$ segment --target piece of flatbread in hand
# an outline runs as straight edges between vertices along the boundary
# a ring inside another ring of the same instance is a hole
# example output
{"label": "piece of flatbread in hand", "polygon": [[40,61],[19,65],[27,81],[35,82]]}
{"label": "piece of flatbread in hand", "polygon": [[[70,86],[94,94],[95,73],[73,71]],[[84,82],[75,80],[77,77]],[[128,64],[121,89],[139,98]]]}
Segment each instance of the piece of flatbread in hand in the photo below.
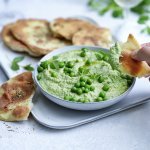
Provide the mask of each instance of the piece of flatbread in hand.
{"label": "piece of flatbread in hand", "polygon": [[25,52],[29,53],[29,55],[36,57],[37,57],[39,56],[35,54],[29,50],[29,48],[20,41],[15,38],[12,33],[11,30],[12,26],[16,23],[11,23],[6,25],[5,25],[2,30],[2,39],[6,46],[7,46],[12,50],[18,52]]}
{"label": "piece of flatbread in hand", "polygon": [[21,74],[13,78],[12,78],[5,83],[1,85],[0,90],[0,120],[9,121],[16,121],[27,120],[32,107],[32,98],[35,92],[35,86],[32,77],[32,73],[30,72],[25,72]]}
{"label": "piece of flatbread in hand", "polygon": [[53,50],[64,46],[71,45],[71,42],[67,41],[67,40],[55,38],[49,28],[49,22],[45,20],[31,19],[27,19],[25,20],[18,20],[15,24],[11,29],[11,30],[13,34],[18,40],[23,42],[32,52],[38,55],[42,56],[52,51]]}
{"label": "piece of flatbread in hand", "polygon": [[120,60],[122,70],[128,74],[135,77],[141,77],[146,76],[150,74],[150,66],[144,61],[138,61],[134,59],[133,59],[131,55],[134,50],[138,50],[142,47],[140,45],[134,37],[134,36],[130,34],[128,37],[127,42],[126,42],[122,44],[121,45],[121,55],[119,60]]}
{"label": "piece of flatbread in hand", "polygon": [[69,18],[66,19],[62,18],[58,18],[56,19],[50,23],[50,28],[52,31],[54,35],[54,36],[58,37],[62,37],[68,40],[72,40],[73,35],[80,30],[88,29],[90,31],[94,28],[98,27],[97,26],[89,22],[77,19]]}
{"label": "piece of flatbread in hand", "polygon": [[81,45],[96,46],[100,46],[104,48],[109,48],[112,41],[112,38],[110,30],[106,28],[93,28],[93,29],[89,31],[90,30],[81,30],[77,32],[73,35],[72,41],[74,45]]}

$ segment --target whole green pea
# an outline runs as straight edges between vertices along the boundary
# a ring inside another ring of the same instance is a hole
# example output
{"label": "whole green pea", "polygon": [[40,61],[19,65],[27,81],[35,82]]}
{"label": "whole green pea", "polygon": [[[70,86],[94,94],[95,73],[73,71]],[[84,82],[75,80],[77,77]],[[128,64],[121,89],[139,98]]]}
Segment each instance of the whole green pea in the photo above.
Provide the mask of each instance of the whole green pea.
{"label": "whole green pea", "polygon": [[43,67],[39,66],[38,66],[37,70],[39,73],[43,71],[44,70]]}
{"label": "whole green pea", "polygon": [[63,68],[65,65],[65,63],[63,62],[59,62],[58,66],[59,64],[59,68]]}
{"label": "whole green pea", "polygon": [[105,91],[108,91],[109,90],[109,86],[106,84],[101,88]]}
{"label": "whole green pea", "polygon": [[86,53],[85,52],[81,52],[80,55],[81,57],[85,57],[86,55]]}
{"label": "whole green pea", "polygon": [[99,95],[99,97],[105,98],[106,94],[104,91],[101,91]]}
{"label": "whole green pea", "polygon": [[77,94],[80,95],[82,94],[82,89],[78,88],[80,89],[77,89]]}
{"label": "whole green pea", "polygon": [[96,100],[96,102],[103,101],[103,98],[101,97],[97,97],[99,98],[96,98],[95,102]]}
{"label": "whole green pea", "polygon": [[43,61],[45,62],[41,62],[40,66],[45,69],[48,68],[49,62],[47,61]]}
{"label": "whole green pea", "polygon": [[98,78],[98,82],[101,83],[105,80],[105,78],[101,76]]}
{"label": "whole green pea", "polygon": [[89,85],[93,84],[91,83],[93,82],[89,79],[87,79],[86,83]]}
{"label": "whole green pea", "polygon": [[83,81],[81,83],[80,81],[80,86],[83,87],[87,84]]}
{"label": "whole green pea", "polygon": [[37,76],[37,80],[40,80],[41,79],[41,75],[39,73]]}

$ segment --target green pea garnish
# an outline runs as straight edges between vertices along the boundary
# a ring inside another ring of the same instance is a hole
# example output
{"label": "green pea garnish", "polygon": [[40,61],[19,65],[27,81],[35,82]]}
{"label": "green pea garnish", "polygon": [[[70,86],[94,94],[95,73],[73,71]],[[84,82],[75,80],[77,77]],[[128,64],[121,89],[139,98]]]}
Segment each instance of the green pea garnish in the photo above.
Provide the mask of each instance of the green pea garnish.
{"label": "green pea garnish", "polygon": [[98,82],[101,83],[105,80],[104,77],[100,76],[98,79]]}
{"label": "green pea garnish", "polygon": [[75,87],[78,88],[80,87],[80,83],[75,83]]}
{"label": "green pea garnish", "polygon": [[40,66],[45,69],[48,68],[49,62],[47,61],[43,61],[45,62],[41,62]]}
{"label": "green pea garnish", "polygon": [[80,81],[80,86],[83,87],[87,84],[83,81],[81,83]]}
{"label": "green pea garnish", "polygon": [[76,73],[72,72],[68,75],[71,77],[75,77],[75,74]]}
{"label": "green pea garnish", "polygon": [[109,90],[109,86],[106,84],[101,88],[105,91],[108,91]]}
{"label": "green pea garnish", "polygon": [[97,59],[98,60],[102,60],[103,58],[103,54],[99,53],[96,53],[95,55]]}
{"label": "green pea garnish", "polygon": [[83,82],[81,81],[86,82],[87,78],[86,80],[86,77],[80,77],[80,81]]}
{"label": "green pea garnish", "polygon": [[66,100],[69,100],[70,98],[70,96],[64,96],[65,101]]}
{"label": "green pea garnish", "polygon": [[76,93],[77,89],[76,87],[72,87],[71,92]]}
{"label": "green pea garnish", "polygon": [[105,98],[106,94],[104,91],[101,91],[99,95],[99,97]]}
{"label": "green pea garnish", "polygon": [[55,78],[56,76],[57,78],[57,73],[53,72],[51,72],[51,76]]}
{"label": "green pea garnish", "polygon": [[103,58],[104,61],[108,61],[109,60],[109,56],[105,55]]}
{"label": "green pea garnish", "polygon": [[88,59],[85,63],[86,65],[90,65],[91,63],[92,62]]}
{"label": "green pea garnish", "polygon": [[39,73],[43,71],[44,70],[43,67],[39,66],[38,66],[37,70]]}
{"label": "green pea garnish", "polygon": [[63,62],[59,62],[58,66],[59,64],[59,68],[63,68],[65,65],[65,63]]}
{"label": "green pea garnish", "polygon": [[79,70],[80,73],[82,73],[84,69],[83,67],[80,67]]}
{"label": "green pea garnish", "polygon": [[85,87],[84,86],[80,88],[82,89],[83,93],[85,89]]}
{"label": "green pea garnish", "polygon": [[84,103],[88,103],[90,101],[86,99],[85,101],[84,99]]}
{"label": "green pea garnish", "polygon": [[83,52],[87,52],[89,50],[87,48],[83,48],[81,49]]}
{"label": "green pea garnish", "polygon": [[55,64],[51,62],[50,65],[51,69],[56,69],[56,68]]}
{"label": "green pea garnish", "polygon": [[86,53],[85,52],[81,52],[80,55],[81,57],[85,57],[86,55]]}
{"label": "green pea garnish", "polygon": [[82,89],[78,88],[80,89],[76,89],[78,90],[76,91],[78,95],[81,95],[82,93]]}
{"label": "green pea garnish", "polygon": [[75,98],[74,97],[70,97],[69,101],[75,101]]}
{"label": "green pea garnish", "polygon": [[103,101],[103,98],[101,97],[97,97],[99,98],[96,98],[95,102],[96,100],[96,102]]}
{"label": "green pea garnish", "polygon": [[90,89],[90,91],[94,91],[95,89],[95,87],[91,86]]}
{"label": "green pea garnish", "polygon": [[87,79],[86,83],[89,85],[93,84],[91,83],[93,82],[89,79]]}
{"label": "green pea garnish", "polygon": [[66,68],[63,69],[64,73],[68,73],[69,68],[64,67]]}
{"label": "green pea garnish", "polygon": [[41,75],[39,73],[37,76],[37,80],[40,80],[41,79]]}
{"label": "green pea garnish", "polygon": [[85,88],[90,90],[91,86],[86,84],[85,87]]}
{"label": "green pea garnish", "polygon": [[84,91],[82,92],[86,93],[90,92],[89,91],[88,87],[87,89],[86,87]]}
{"label": "green pea garnish", "polygon": [[64,71],[66,73],[71,73],[72,70],[70,68],[66,68],[65,66]]}
{"label": "green pea garnish", "polygon": [[66,67],[71,68],[73,68],[74,64],[73,62],[67,62]]}

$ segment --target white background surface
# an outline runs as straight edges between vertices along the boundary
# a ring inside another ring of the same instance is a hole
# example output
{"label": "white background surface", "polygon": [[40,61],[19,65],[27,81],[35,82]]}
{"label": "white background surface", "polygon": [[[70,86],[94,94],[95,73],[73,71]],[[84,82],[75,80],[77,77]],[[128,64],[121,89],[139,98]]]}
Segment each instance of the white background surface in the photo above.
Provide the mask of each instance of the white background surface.
{"label": "white background surface", "polygon": [[[16,123],[0,122],[0,150],[21,150],[31,149],[43,150],[47,149],[48,150],[150,150],[150,116],[149,118],[150,111],[150,104],[147,103],[143,105],[127,111],[112,116],[92,123],[75,128],[67,130],[61,130],[63,131],[49,129],[40,125],[30,116],[29,120],[24,122]],[[11,9],[15,9],[18,11],[22,11],[25,15],[27,17],[46,18],[50,20],[54,19],[56,17],[62,16],[66,17],[74,15],[82,15],[91,17],[100,23],[100,25],[104,25],[111,28],[114,33],[115,27],[120,24],[121,20],[117,20],[113,21],[112,19],[108,21],[109,14],[103,18],[98,17],[94,12],[92,12],[85,6],[86,0],[56,0],[58,1],[46,0],[29,0],[23,1],[11,0],[10,3]],[[0,83],[7,79],[6,78],[0,69]],[[140,38],[141,44],[143,41],[147,41],[147,38]],[[0,10],[2,10],[3,6],[0,0]],[[0,57],[2,57],[1,53]]]}

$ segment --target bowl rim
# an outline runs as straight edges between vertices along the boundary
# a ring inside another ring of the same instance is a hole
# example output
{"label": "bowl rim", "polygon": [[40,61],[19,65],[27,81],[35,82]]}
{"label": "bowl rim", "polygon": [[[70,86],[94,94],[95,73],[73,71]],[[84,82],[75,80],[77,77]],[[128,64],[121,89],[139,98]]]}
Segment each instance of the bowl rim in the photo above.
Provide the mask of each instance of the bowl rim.
{"label": "bowl rim", "polygon": [[[111,99],[105,100],[106,101],[93,102],[81,103],[83,102],[72,101],[66,100],[49,93],[45,90],[42,87],[37,79],[37,73],[38,75],[37,68],[42,61],[49,59],[56,55],[62,54],[68,51],[72,51],[81,49],[82,48],[87,48],[91,50],[94,50],[95,51],[99,49],[107,52],[110,50],[108,49],[97,46],[87,46],[81,45],[79,46],[67,46],[60,48],[57,49],[49,53],[40,59],[38,63],[36,64],[34,72],[33,78],[36,84],[40,89],[40,90],[44,92],[48,95],[49,95],[54,98],[55,98],[60,101],[64,102],[64,101],[69,103],[73,103],[87,105],[102,103],[105,104],[103,103],[108,103],[108,101],[110,102],[121,98],[122,97],[132,90],[133,86],[135,85],[136,79],[137,78],[133,77],[133,81],[129,88],[123,93],[120,95]],[[62,50],[62,49],[66,49],[64,48],[68,49],[64,52],[61,52]],[[59,52],[61,53],[58,54],[54,54],[54,55],[51,54],[56,53]],[[69,49],[74,48],[76,49],[71,50]],[[52,55],[51,57],[48,55]]]}

